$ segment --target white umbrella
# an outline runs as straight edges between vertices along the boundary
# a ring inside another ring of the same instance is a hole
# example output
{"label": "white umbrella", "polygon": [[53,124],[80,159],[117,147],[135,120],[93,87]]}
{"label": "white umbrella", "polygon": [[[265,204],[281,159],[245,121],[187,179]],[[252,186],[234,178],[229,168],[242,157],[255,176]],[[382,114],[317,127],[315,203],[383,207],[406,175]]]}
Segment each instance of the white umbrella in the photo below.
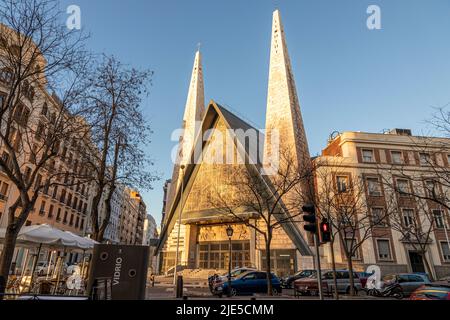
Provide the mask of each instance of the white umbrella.
{"label": "white umbrella", "polygon": [[84,249],[92,249],[96,243],[97,245],[98,243],[98,242],[92,239],[86,237],[82,237],[75,234],[69,231],[63,231],[68,234],[72,237],[77,241],[77,247]]}
{"label": "white umbrella", "polygon": [[[35,225],[23,227],[19,232],[17,239],[18,242],[26,244],[33,243],[44,244],[42,245],[59,246],[86,249],[92,249],[97,242],[91,239],[87,239],[67,231],[63,231],[46,224],[42,224],[40,225]],[[4,228],[0,230],[0,238],[4,238],[6,230]]]}

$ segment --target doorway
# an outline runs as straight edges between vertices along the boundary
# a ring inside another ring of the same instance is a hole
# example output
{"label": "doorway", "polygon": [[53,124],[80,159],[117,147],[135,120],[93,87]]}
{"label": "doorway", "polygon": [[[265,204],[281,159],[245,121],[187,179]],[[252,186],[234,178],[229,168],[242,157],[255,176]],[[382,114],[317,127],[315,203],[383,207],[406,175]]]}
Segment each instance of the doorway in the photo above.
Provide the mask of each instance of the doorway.
{"label": "doorway", "polygon": [[413,273],[425,273],[425,268],[422,254],[419,253],[415,251],[409,251],[409,256],[411,267]]}

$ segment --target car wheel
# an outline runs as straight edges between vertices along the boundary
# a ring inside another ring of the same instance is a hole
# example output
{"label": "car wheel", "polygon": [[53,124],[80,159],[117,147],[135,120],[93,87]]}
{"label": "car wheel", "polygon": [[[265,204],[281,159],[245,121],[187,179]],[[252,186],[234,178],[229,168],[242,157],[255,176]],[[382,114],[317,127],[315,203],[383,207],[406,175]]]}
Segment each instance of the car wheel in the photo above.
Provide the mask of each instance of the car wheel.
{"label": "car wheel", "polygon": [[399,299],[399,300],[404,298],[404,294],[402,290],[398,289],[396,289],[392,292],[392,296],[397,299]]}
{"label": "car wheel", "polygon": [[272,294],[273,296],[277,296],[278,294],[278,290],[276,288],[272,288]]}
{"label": "car wheel", "polygon": [[318,296],[319,294],[318,295],[318,291],[314,290],[311,290],[310,293],[311,296]]}
{"label": "car wheel", "polygon": [[230,292],[230,296],[236,296],[237,294],[237,290],[235,288],[231,288]]}

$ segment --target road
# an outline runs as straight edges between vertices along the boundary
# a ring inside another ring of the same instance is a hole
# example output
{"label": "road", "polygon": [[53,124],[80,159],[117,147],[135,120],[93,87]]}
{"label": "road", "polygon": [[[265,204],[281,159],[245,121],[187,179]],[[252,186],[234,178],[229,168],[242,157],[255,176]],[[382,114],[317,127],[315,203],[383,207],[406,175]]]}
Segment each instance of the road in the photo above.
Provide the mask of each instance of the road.
{"label": "road", "polygon": [[[292,289],[284,289],[281,295],[271,297],[263,294],[256,294],[252,296],[243,296],[218,298],[217,296],[212,295],[206,283],[202,281],[185,279],[184,284],[184,296],[188,299],[227,299],[234,300],[271,299],[294,300],[318,300],[318,297],[305,296],[295,297]],[[154,299],[157,300],[175,299],[175,294],[171,279],[158,279],[153,288],[150,284],[147,288],[146,297],[150,300]],[[345,295],[340,295],[340,300],[356,300],[379,299],[381,298],[369,297],[362,292],[357,296],[353,297]],[[333,299],[332,297],[324,297],[328,300]],[[386,299],[385,297],[380,299]]]}

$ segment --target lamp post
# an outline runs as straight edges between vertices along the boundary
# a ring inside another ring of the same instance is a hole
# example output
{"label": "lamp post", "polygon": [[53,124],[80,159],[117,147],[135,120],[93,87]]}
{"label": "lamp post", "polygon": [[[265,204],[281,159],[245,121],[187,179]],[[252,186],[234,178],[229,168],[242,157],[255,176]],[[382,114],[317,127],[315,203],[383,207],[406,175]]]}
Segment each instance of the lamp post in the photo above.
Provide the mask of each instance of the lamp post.
{"label": "lamp post", "polygon": [[173,284],[175,288],[174,289],[174,290],[176,294],[177,278],[177,268],[179,256],[180,233],[183,204],[184,183],[184,172],[185,166],[181,164],[181,169],[182,173],[181,178],[181,188],[180,205],[178,221],[177,241],[175,262],[174,275]]}
{"label": "lamp post", "polygon": [[229,252],[228,271],[228,295],[230,298],[231,294],[231,256],[232,254],[231,241],[233,234],[234,231],[230,224],[226,229],[226,232],[229,239]]}

